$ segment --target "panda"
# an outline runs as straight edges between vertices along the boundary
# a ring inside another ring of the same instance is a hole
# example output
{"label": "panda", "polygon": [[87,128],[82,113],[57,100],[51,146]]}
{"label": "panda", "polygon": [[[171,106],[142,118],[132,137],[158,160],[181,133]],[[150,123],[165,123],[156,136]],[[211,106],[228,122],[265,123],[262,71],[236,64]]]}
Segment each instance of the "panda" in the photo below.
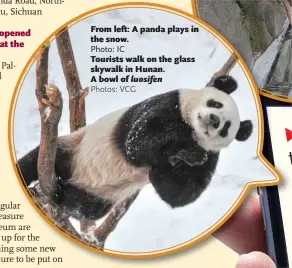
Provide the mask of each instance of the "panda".
{"label": "panda", "polygon": [[[238,107],[230,95],[237,89],[237,81],[230,76],[224,75],[215,79],[214,86],[197,90],[181,89],[154,96],[130,107],[109,114],[99,119],[94,123],[66,136],[59,137],[57,141],[57,151],[55,165],[55,172],[58,178],[58,186],[52,197],[55,202],[69,210],[72,216],[80,220],[96,220],[106,215],[114,205],[135,194],[147,184],[151,183],[162,200],[173,208],[185,206],[195,201],[207,187],[211,180],[216,168],[221,150],[229,146],[233,140],[245,141],[252,135],[253,125],[250,120],[240,121]],[[18,166],[27,187],[38,178],[37,165],[39,146],[18,160]]]}

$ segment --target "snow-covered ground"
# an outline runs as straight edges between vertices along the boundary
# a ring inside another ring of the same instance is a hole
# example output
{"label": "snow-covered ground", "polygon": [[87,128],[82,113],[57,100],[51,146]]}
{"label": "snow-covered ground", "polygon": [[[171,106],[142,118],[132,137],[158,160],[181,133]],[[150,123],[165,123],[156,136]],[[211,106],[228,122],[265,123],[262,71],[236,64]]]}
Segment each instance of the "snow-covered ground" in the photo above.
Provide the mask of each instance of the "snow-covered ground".
{"label": "snow-covered ground", "polygon": [[[222,151],[217,171],[209,187],[196,202],[183,208],[172,209],[165,203],[161,201],[151,185],[145,187],[118,226],[108,239],[106,245],[107,249],[131,252],[141,252],[157,250],[172,247],[196,237],[218,221],[232,206],[248,181],[273,179],[272,175],[259,161],[255,160],[258,135],[258,121],[255,102],[248,82],[241,68],[237,64],[231,73],[238,81],[239,89],[232,95],[238,105],[242,120],[251,119],[254,124],[254,131],[252,137],[247,141],[242,143],[234,141],[229,148]],[[184,63],[177,65],[168,63],[160,64],[150,63],[149,66],[165,66],[166,73],[162,73],[163,83],[149,85],[145,84],[138,84],[136,93],[90,93],[86,100],[87,124],[91,123],[103,115],[126,106],[130,106],[148,97],[164,92],[179,88],[189,88],[198,89],[204,87],[211,77],[226,61],[230,55],[229,51],[211,34],[200,27],[200,33],[190,33],[183,35],[177,33],[169,35],[162,33],[150,33],[142,35],[135,33],[128,33],[129,42],[125,48],[127,56],[135,56],[139,54],[155,57],[163,55],[171,57],[177,57],[181,55],[188,57],[196,57],[196,63]],[[167,27],[174,26],[192,26],[192,22],[176,15],[151,9],[124,9],[97,15],[77,24],[70,29],[71,39],[79,72],[83,87],[90,86],[91,70],[92,64],[90,60],[90,55],[109,56],[111,53],[104,53],[94,54],[90,52],[90,25],[101,26],[126,25],[130,27],[135,25],[146,27],[161,25]],[[40,118],[35,93],[35,64],[24,81],[18,100],[15,117],[15,128],[14,133],[17,156],[22,156],[39,143],[40,135]],[[64,111],[59,127],[60,135],[69,133],[69,122],[68,99],[65,80],[55,42],[52,43],[49,56],[49,83],[55,83],[62,91],[64,102]],[[106,36],[122,36],[122,33],[110,33]],[[113,48],[117,44],[108,44]]]}

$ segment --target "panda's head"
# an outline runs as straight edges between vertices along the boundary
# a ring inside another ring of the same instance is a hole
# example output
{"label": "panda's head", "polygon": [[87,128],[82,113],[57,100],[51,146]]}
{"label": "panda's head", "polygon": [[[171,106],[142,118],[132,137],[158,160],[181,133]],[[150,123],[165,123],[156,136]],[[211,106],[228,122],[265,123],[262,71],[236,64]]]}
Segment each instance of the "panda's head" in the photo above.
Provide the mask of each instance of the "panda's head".
{"label": "panda's head", "polygon": [[218,151],[228,146],[235,139],[239,141],[244,141],[248,139],[252,133],[253,127],[251,120],[240,121],[240,118],[238,108],[235,102],[230,95],[233,92],[237,89],[237,83],[231,76],[223,75],[214,80],[214,87],[207,87],[200,90],[184,96],[188,98],[184,102],[184,109],[183,116],[185,115],[188,122],[194,130],[194,137],[200,146],[207,150]]}

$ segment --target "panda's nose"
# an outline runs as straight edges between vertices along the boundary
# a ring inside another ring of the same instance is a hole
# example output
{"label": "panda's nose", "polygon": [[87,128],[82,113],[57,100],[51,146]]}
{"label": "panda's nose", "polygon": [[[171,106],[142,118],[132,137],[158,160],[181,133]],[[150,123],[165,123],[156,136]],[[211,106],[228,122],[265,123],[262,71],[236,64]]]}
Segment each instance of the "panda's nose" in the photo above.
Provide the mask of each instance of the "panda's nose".
{"label": "panda's nose", "polygon": [[216,129],[219,128],[220,124],[220,118],[216,115],[212,113],[209,115],[209,122],[212,127]]}

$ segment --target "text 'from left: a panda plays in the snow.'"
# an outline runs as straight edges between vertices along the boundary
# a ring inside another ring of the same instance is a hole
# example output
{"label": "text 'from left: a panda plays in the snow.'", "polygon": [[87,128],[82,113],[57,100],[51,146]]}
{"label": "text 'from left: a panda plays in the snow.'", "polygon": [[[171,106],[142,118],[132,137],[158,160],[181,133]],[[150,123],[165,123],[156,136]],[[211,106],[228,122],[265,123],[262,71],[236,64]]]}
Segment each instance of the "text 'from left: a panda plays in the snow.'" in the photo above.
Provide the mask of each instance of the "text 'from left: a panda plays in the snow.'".
{"label": "text 'from left: a panda plays in the snow.'", "polygon": [[119,25],[115,25],[111,27],[98,27],[93,24],[90,28],[91,32],[90,41],[90,50],[91,54],[90,59],[91,66],[89,71],[93,74],[90,78],[90,92],[114,92],[133,93],[139,91],[139,84],[146,84],[150,85],[162,83],[167,72],[168,65],[172,65],[177,66],[182,64],[186,64],[190,65],[196,63],[196,57],[185,56],[182,54],[176,56],[160,54],[147,52],[147,55],[141,54],[145,51],[133,51],[129,44],[136,42],[137,38],[145,38],[144,42],[152,42],[146,37],[164,36],[174,36],[190,34],[194,34],[199,32],[199,28],[193,25],[186,27],[173,26],[167,27],[163,27],[159,25],[152,27],[148,27]]}

